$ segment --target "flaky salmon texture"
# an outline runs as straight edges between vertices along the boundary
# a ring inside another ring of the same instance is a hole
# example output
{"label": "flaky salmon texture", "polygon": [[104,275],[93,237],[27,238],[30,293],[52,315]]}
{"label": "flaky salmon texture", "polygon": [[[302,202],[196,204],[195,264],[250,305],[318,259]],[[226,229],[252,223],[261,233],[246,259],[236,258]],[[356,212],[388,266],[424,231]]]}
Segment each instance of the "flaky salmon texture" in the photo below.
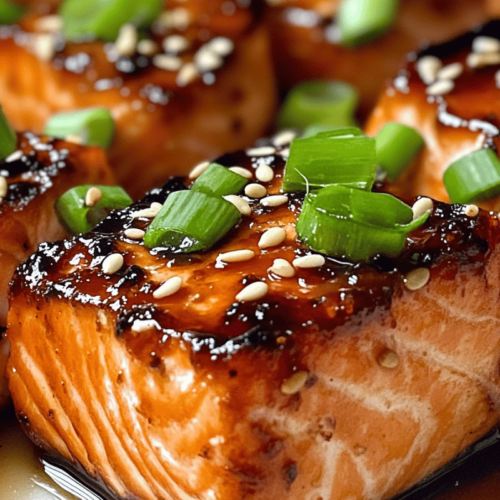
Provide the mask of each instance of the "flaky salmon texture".
{"label": "flaky salmon texture", "polygon": [[[304,500],[389,499],[428,476],[494,428],[500,419],[499,216],[482,211],[465,213],[464,206],[435,202],[429,220],[411,235],[403,252],[395,261],[381,256],[368,263],[351,263],[329,258],[295,259],[313,254],[296,239],[295,223],[303,198],[298,194],[278,195],[288,145],[282,136],[248,151],[220,157],[219,164],[244,167],[268,190],[265,198],[249,200],[252,212],[215,247],[203,253],[182,255],[147,249],[132,228],[146,230],[157,207],[173,191],[186,188],[191,181],[174,179],[122,212],[114,212],[91,233],[56,243],[45,243],[18,269],[11,290],[8,336],[13,346],[7,371],[16,412],[28,435],[41,447],[79,467],[116,496],[135,499]],[[263,231],[276,226],[286,229],[286,238],[272,246],[262,245]],[[295,262],[291,278],[281,277],[270,269],[277,258]],[[111,274],[104,274],[103,261],[111,254],[122,254],[125,263]],[[268,285],[260,295],[241,297],[240,292],[255,281]],[[167,290],[159,287],[171,277],[181,277],[182,285]],[[248,260],[227,258],[226,252],[245,249]]]}

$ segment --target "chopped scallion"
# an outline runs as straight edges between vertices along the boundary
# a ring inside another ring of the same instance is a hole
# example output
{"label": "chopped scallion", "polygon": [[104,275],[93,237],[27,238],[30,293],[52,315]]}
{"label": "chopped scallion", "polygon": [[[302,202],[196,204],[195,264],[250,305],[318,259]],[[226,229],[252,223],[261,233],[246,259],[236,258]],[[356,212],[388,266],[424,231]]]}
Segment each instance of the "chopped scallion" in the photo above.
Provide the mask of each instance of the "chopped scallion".
{"label": "chopped scallion", "polygon": [[16,150],[17,144],[17,136],[14,130],[7,119],[0,105],[0,160],[4,159]]}
{"label": "chopped scallion", "polygon": [[10,1],[11,0],[0,0],[0,24],[6,25],[15,23],[22,15],[25,9],[20,5]]}
{"label": "chopped scallion", "polygon": [[213,163],[198,177],[191,187],[191,191],[198,191],[213,196],[224,196],[232,194],[238,194],[244,187],[247,184],[248,180],[243,176],[233,172],[227,168],[217,164]]}

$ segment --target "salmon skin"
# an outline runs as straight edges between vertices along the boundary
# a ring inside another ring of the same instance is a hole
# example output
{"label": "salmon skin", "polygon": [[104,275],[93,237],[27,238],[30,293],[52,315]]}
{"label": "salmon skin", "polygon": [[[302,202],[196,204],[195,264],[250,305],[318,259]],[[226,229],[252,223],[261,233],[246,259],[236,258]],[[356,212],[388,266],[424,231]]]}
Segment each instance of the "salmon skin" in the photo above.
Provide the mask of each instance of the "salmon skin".
{"label": "salmon skin", "polygon": [[[113,178],[103,151],[98,148],[88,148],[63,141],[37,136],[31,133],[18,134],[18,148],[12,155],[0,162],[0,174],[7,180],[7,193],[0,203],[0,227],[1,231],[0,246],[0,328],[5,329],[8,306],[8,286],[16,267],[27,259],[29,255],[35,251],[41,242],[52,241],[66,237],[67,233],[60,224],[54,209],[54,203],[60,195],[73,186],[86,183],[113,184]],[[4,373],[8,351],[8,342],[0,339],[0,408],[4,405],[8,398],[8,392]]]}
{"label": "salmon skin", "polygon": [[[327,257],[323,267],[295,269],[294,277],[282,278],[269,269],[276,258],[291,260],[311,253],[296,239],[295,226],[303,195],[290,194],[286,203],[270,208],[257,199],[249,199],[253,211],[215,247],[203,253],[185,255],[147,249],[141,241],[127,238],[126,228],[148,229],[151,203],[163,203],[169,193],[188,187],[188,180],[173,179],[127,209],[113,213],[89,234],[54,243],[44,243],[17,271],[11,287],[8,337],[13,344],[7,373],[18,418],[31,439],[47,451],[81,468],[118,498],[136,499],[303,500],[390,499],[440,468],[498,424],[500,396],[499,379],[500,340],[499,301],[500,233],[498,216],[481,210],[476,216],[465,215],[463,206],[436,202],[427,223],[410,235],[403,253],[395,260],[379,256],[368,262],[355,263]],[[264,184],[269,195],[278,194],[288,145],[274,137],[274,143],[260,142],[269,149],[228,154],[218,159],[222,165],[247,167],[255,180],[255,169],[264,163],[274,170],[274,179]],[[285,228],[286,238],[281,244],[262,250],[258,244],[264,230],[277,226]],[[234,297],[256,280],[268,284],[267,295],[240,302]],[[124,264],[113,274],[103,274],[102,261],[114,252],[123,256]],[[226,263],[221,253],[248,248],[256,254],[248,260]],[[181,277],[181,288],[152,296],[171,277]],[[405,283],[424,268],[431,274],[416,290]]]}
{"label": "salmon skin", "polygon": [[[128,56],[116,51],[113,44],[97,42],[81,43],[65,41],[60,33],[51,34],[43,31],[44,19],[30,14],[20,22],[20,26],[3,27],[0,39],[0,98],[5,112],[15,127],[41,132],[50,116],[55,113],[86,107],[104,107],[109,109],[115,121],[116,131],[108,156],[118,181],[133,197],[142,197],[147,190],[164,182],[172,175],[186,175],[193,164],[219,155],[228,150],[246,147],[265,134],[272,121],[276,105],[276,92],[267,35],[256,19],[256,12],[250,7],[237,7],[232,14],[225,15],[218,2],[190,2],[163,13],[148,36],[149,45],[135,44]],[[48,53],[39,51],[47,36],[53,45]],[[218,4],[218,13],[213,12]]]}
{"label": "salmon skin", "polygon": [[[383,93],[366,126],[366,133],[373,136],[388,122],[398,122],[414,127],[424,138],[426,145],[422,153],[393,186],[393,192],[401,196],[426,195],[444,201],[450,201],[443,182],[443,173],[453,161],[483,147],[500,147],[500,130],[497,118],[499,111],[498,98],[500,94],[495,74],[500,68],[500,55],[493,52],[481,60],[481,54],[473,52],[472,47],[477,37],[488,37],[499,44],[500,21],[496,20],[444,44],[432,46],[420,52],[411,54],[407,65],[392,81]],[[441,85],[442,94],[432,96],[432,84],[438,90],[437,81],[427,85],[417,70],[419,62],[429,56],[434,57],[445,70],[453,64],[457,71],[453,78]],[[498,198],[480,204],[484,209],[500,210]]]}

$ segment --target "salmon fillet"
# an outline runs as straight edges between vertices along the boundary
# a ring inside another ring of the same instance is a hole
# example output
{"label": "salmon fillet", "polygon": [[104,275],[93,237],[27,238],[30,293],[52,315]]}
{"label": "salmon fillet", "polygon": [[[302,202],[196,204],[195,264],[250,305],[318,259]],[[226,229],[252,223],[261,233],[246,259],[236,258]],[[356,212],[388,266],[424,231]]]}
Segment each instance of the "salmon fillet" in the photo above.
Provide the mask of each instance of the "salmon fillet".
{"label": "salmon fillet", "polygon": [[[44,449],[85,470],[88,475],[121,499],[311,500],[386,500],[416,484],[490,431],[499,422],[500,296],[499,216],[482,211],[477,216],[465,216],[463,207],[436,202],[428,222],[411,234],[403,253],[396,260],[380,257],[368,263],[349,263],[328,257],[322,268],[297,268],[292,278],[281,278],[269,270],[277,257],[289,261],[310,253],[296,238],[295,223],[301,204],[301,195],[291,193],[286,203],[271,208],[251,199],[252,213],[212,249],[199,254],[177,255],[149,249],[123,234],[128,227],[146,229],[151,220],[140,212],[190,184],[175,178],[126,210],[113,213],[89,234],[56,243],[45,243],[18,269],[11,289],[8,337],[13,346],[7,371],[17,415],[29,437]],[[247,167],[255,180],[255,169],[265,163],[274,170],[274,179],[265,185],[270,195],[279,193],[287,144],[275,138],[278,148],[228,154],[218,159],[222,165]],[[264,230],[277,226],[286,229],[286,239],[277,246],[261,249],[258,244]],[[247,284],[263,280],[269,288],[262,298],[241,302],[235,298]],[[152,295],[167,278],[182,277],[182,287],[170,295],[156,298]],[[104,275],[102,261],[113,252],[124,256],[124,264],[115,274]],[[418,290],[409,290],[409,272],[428,268],[431,279]],[[247,248],[256,254],[248,261],[225,263],[220,253]]]}
{"label": "salmon fillet", "polygon": [[[497,63],[478,67],[469,67],[466,61],[471,58],[473,41],[480,36],[489,37],[498,40],[500,21],[496,20],[446,43],[430,47],[416,54],[411,54],[407,65],[384,91],[365,128],[368,135],[375,135],[387,122],[399,122],[413,127],[420,132],[426,143],[425,148],[413,164],[398,180],[393,188],[395,193],[404,196],[426,195],[444,201],[450,201],[443,182],[443,173],[453,161],[487,145],[500,146],[500,124],[497,119],[500,93],[495,80],[495,74],[500,68],[500,56]],[[427,56],[437,57],[445,68],[457,63],[463,70],[453,81],[453,88],[447,93],[434,96],[428,94],[430,85],[426,85],[416,70],[419,61]],[[498,210],[500,205],[497,199],[479,204],[484,208]]]}
{"label": "salmon fillet", "polygon": [[[32,254],[41,242],[52,241],[66,237],[67,233],[60,224],[54,210],[54,203],[60,195],[73,186],[86,183],[113,184],[113,178],[103,151],[98,148],[87,148],[63,141],[37,136],[31,133],[18,134],[18,150],[4,161],[0,161],[0,175],[6,177],[8,187],[6,197],[0,202],[0,228],[2,236],[0,242],[0,329],[5,330],[8,307],[8,289],[14,270]],[[0,338],[0,408],[8,400],[8,393],[5,376],[5,369],[9,346],[7,341]]]}
{"label": "salmon fillet", "polygon": [[[119,183],[123,184],[132,196],[142,196],[146,190],[165,182],[171,175],[185,175],[194,163],[222,154],[223,152],[251,145],[271,124],[276,105],[275,84],[265,29],[257,25],[252,8],[236,8],[231,15],[224,15],[218,2],[204,12],[203,2],[185,2],[180,19],[190,23],[187,25],[159,26],[152,36],[161,53],[163,40],[174,34],[183,36],[189,47],[168,64],[180,64],[180,69],[160,69],[161,62],[153,64],[154,55],[117,56],[105,43],[65,43],[57,35],[53,54],[37,55],[39,16],[29,16],[21,22],[22,28],[5,26],[0,37],[0,100],[5,112],[16,128],[42,131],[47,120],[53,113],[86,107],[105,107],[111,110],[116,126],[115,138],[109,150],[109,160]],[[212,70],[198,70],[191,63],[201,48],[201,53],[213,39],[222,37],[229,51]],[[215,5],[219,5],[219,10],[216,16],[212,11]]]}

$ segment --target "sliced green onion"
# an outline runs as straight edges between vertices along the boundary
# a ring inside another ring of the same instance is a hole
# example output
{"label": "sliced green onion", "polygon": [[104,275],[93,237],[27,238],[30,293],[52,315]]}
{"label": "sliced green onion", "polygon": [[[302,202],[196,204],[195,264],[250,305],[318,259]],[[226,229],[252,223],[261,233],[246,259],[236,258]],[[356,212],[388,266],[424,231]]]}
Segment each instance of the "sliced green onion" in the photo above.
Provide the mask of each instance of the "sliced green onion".
{"label": "sliced green onion", "polygon": [[240,220],[240,213],[234,205],[221,197],[210,196],[202,192],[190,191],[177,191],[168,196],[166,203],[150,225],[144,237],[144,243],[148,248],[165,247],[175,251],[186,252],[193,252],[208,249],[226,234]]}
{"label": "sliced green onion", "polygon": [[14,130],[7,119],[0,105],[0,160],[4,159],[16,150],[17,144],[17,136]]}
{"label": "sliced green onion", "polygon": [[213,163],[199,176],[191,187],[191,191],[198,191],[213,196],[224,196],[232,194],[236,194],[240,192],[248,182],[246,178],[218,164]]}
{"label": "sliced green onion", "polygon": [[20,5],[14,3],[8,0],[0,0],[0,24],[12,24],[16,22],[23,14],[25,9]]}
{"label": "sliced green onion", "polygon": [[314,136],[305,139],[299,138],[292,141],[289,157],[286,164],[282,188],[286,191],[306,191],[334,184],[343,184],[362,189],[371,189],[375,178],[376,166],[375,140],[357,133],[359,129],[352,127],[348,127],[320,133]]}
{"label": "sliced green onion", "polygon": [[340,33],[340,43],[347,46],[356,46],[370,41],[378,37],[388,31],[393,25],[395,21],[399,4],[399,0],[342,0],[338,14],[337,21]]}
{"label": "sliced green onion", "polygon": [[429,214],[427,212],[412,222],[412,209],[398,199],[386,194],[368,192],[337,185],[324,188],[315,193],[309,193],[306,197],[296,227],[297,233],[306,244],[314,250],[328,255],[344,257],[354,261],[368,259],[379,253],[397,257],[404,247],[407,234],[424,223]]}
{"label": "sliced green onion", "polygon": [[301,134],[301,138],[305,138],[312,137],[320,133],[329,131],[334,130],[337,128],[344,128],[330,125],[320,124],[312,124],[305,128],[302,135]]}
{"label": "sliced green onion", "polygon": [[45,126],[44,134],[63,139],[68,136],[75,136],[79,138],[83,144],[99,146],[105,149],[108,148],[112,141],[114,133],[114,121],[108,109],[101,108],[87,108],[79,110],[59,113],[52,116]]}
{"label": "sliced green onion", "polygon": [[[113,186],[99,186],[83,185],[71,189],[67,191],[56,201],[55,208],[60,220],[66,229],[73,235],[90,232],[99,222],[105,219],[111,210],[116,209],[122,209],[130,205],[133,201],[121,187]],[[85,205],[85,200],[88,190],[93,187],[98,188],[101,193],[102,197],[95,205],[90,207]]]}
{"label": "sliced green onion", "polygon": [[354,87],[346,83],[338,81],[321,81],[308,81],[297,85],[287,95],[279,113],[278,121],[281,128],[297,127],[302,129],[312,124],[324,124],[334,126],[347,126],[356,124],[353,115],[358,103],[358,93]]}
{"label": "sliced green onion", "polygon": [[475,151],[459,159],[451,164],[444,173],[443,179],[445,187],[452,203],[468,203],[478,201],[484,201],[500,195],[500,161],[497,154],[490,148]]}
{"label": "sliced green onion", "polygon": [[65,0],[60,7],[60,13],[63,23],[63,34],[68,40],[99,39],[107,41],[115,41],[122,25],[130,23],[139,28],[150,26],[160,13],[163,7],[163,0]]}
{"label": "sliced green onion", "polygon": [[389,180],[394,181],[414,159],[424,145],[424,141],[421,135],[414,129],[405,125],[397,123],[387,123],[376,136],[376,149],[378,162],[381,167],[386,173]]}

